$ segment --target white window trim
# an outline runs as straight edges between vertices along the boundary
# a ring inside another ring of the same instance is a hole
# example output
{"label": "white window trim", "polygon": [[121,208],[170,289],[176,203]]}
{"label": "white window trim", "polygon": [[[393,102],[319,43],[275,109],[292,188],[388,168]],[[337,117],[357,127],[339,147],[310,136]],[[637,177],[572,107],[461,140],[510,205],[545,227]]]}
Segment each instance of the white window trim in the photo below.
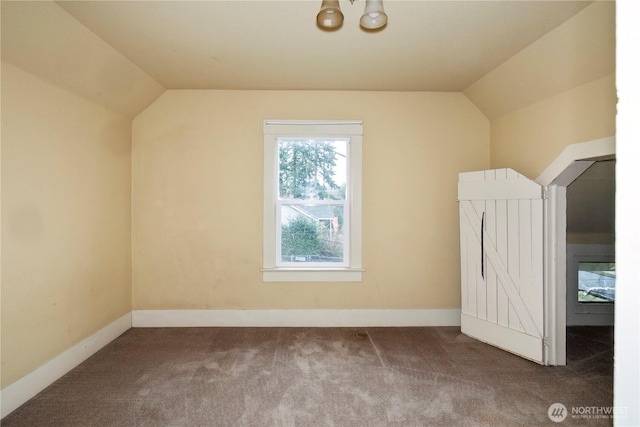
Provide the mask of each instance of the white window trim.
{"label": "white window trim", "polygon": [[[265,120],[264,126],[263,233],[263,264],[262,273],[264,282],[322,282],[327,281],[338,282],[361,281],[363,272],[362,261],[362,121],[291,121]],[[276,183],[278,159],[278,137],[305,136],[315,138],[349,137],[349,186],[348,190],[349,218],[349,265],[345,267],[276,267]]]}

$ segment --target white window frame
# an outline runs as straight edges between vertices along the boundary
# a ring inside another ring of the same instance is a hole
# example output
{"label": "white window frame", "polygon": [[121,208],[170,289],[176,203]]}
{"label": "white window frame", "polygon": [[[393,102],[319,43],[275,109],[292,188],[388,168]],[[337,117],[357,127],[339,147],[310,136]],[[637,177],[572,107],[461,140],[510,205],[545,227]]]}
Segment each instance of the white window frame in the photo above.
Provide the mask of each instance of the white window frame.
{"label": "white window frame", "polygon": [[[361,281],[363,272],[362,263],[362,215],[361,211],[362,199],[362,121],[300,121],[266,120],[264,124],[264,149],[263,262],[262,274],[264,282],[303,282],[307,281],[322,282],[328,281],[335,282]],[[348,177],[347,200],[345,206],[345,216],[348,216],[348,241],[345,247],[345,262],[339,266],[306,265],[302,267],[293,266],[277,267],[278,217],[279,205],[290,201],[278,201],[278,138],[290,138],[297,137],[313,139],[348,139]]]}

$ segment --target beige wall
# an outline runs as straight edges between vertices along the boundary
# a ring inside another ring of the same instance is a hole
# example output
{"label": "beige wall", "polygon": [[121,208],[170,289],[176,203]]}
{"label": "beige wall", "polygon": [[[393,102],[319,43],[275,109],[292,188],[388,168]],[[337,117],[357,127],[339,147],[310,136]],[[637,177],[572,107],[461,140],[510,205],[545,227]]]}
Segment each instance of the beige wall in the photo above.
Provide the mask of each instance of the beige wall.
{"label": "beige wall", "polygon": [[499,117],[491,121],[491,168],[509,167],[529,177],[534,179],[569,145],[615,135],[616,99],[615,76],[610,75]]}
{"label": "beige wall", "polygon": [[164,91],[164,87],[157,82],[111,46],[82,24],[53,1],[2,1],[2,59],[28,72],[106,108],[132,118],[149,105]]}
{"label": "beige wall", "polygon": [[[489,121],[461,94],[427,93],[252,91],[168,91],[134,120],[132,186],[133,309],[397,308],[459,308],[459,249],[456,193],[458,172],[488,168]],[[364,281],[356,283],[262,283],[261,278],[262,247],[263,125],[264,119],[360,119],[364,120],[363,165],[363,241]]]}
{"label": "beige wall", "polygon": [[46,82],[7,63],[2,63],[2,317],[2,388],[7,386],[131,310],[130,229],[130,155],[131,121]]}
{"label": "beige wall", "polygon": [[605,0],[592,3],[563,24],[554,29],[513,56],[464,90],[465,94],[477,105],[490,120],[547,99],[598,79],[615,73],[615,2]]}
{"label": "beige wall", "polygon": [[569,20],[534,42],[464,90],[464,94],[481,109],[489,119],[491,132],[490,157],[491,168],[510,167],[534,180],[568,145],[615,135],[616,95],[615,74],[615,1],[598,1],[589,5]]}

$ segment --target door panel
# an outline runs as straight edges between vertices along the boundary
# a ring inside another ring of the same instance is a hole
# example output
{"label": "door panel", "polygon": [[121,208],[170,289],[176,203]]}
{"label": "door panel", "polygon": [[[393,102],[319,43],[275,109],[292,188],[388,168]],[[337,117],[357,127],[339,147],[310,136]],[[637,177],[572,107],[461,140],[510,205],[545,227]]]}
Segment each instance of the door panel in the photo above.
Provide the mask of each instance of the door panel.
{"label": "door panel", "polygon": [[543,210],[542,189],[538,184],[510,169],[501,169],[460,174],[459,187],[461,246],[462,316],[461,321],[462,333],[543,364],[543,331],[542,218]]}

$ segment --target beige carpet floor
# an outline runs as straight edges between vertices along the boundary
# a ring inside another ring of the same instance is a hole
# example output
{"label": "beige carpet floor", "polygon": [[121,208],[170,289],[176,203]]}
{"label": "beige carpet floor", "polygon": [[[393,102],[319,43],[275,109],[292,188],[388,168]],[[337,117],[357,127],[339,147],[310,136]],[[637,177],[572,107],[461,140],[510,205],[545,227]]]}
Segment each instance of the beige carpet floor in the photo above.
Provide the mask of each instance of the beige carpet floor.
{"label": "beige carpet floor", "polygon": [[[612,425],[612,418],[584,414],[585,408],[610,408],[613,403],[613,328],[569,328],[568,333],[568,365],[561,367],[543,367],[467,337],[454,327],[421,327],[416,328],[185,328],[131,329],[1,421],[2,426],[269,426],[427,426]],[[553,422],[548,415],[549,406],[560,402],[567,408],[568,416],[560,423]]]}

